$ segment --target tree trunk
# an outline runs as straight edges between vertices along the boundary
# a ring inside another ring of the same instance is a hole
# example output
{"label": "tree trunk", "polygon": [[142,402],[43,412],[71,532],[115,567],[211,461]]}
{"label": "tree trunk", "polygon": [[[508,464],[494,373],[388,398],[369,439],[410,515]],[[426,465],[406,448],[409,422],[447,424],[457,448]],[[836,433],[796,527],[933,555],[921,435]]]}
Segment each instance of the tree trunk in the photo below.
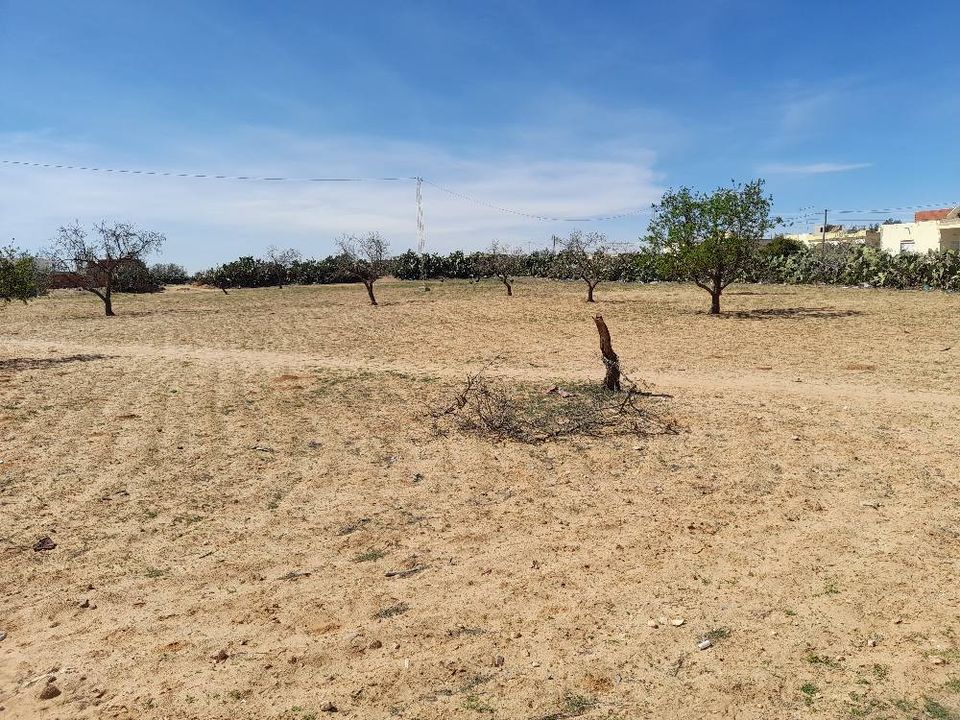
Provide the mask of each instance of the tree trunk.
{"label": "tree trunk", "polygon": [[717,289],[711,291],[711,306],[710,315],[716,315],[720,314],[720,306],[721,290]]}
{"label": "tree trunk", "polygon": [[105,282],[105,290],[103,298],[105,309],[105,315],[109,317],[115,315],[112,308],[112,276],[108,273]]}
{"label": "tree trunk", "polygon": [[593,292],[594,294],[595,283],[588,282],[588,292],[586,301],[591,303],[595,302]]}
{"label": "tree trunk", "polygon": [[507,296],[512,296],[512,284],[509,280],[503,279],[505,280],[502,280],[506,288],[506,292]]}
{"label": "tree trunk", "polygon": [[606,373],[603,385],[609,391],[621,391],[619,359],[612,347],[612,343],[610,333],[601,315],[596,315],[594,319],[600,336],[600,343],[603,360],[606,369]]}
{"label": "tree trunk", "polygon": [[373,282],[364,282],[370,301],[371,305],[375,306],[379,305],[375,297],[373,286]]}

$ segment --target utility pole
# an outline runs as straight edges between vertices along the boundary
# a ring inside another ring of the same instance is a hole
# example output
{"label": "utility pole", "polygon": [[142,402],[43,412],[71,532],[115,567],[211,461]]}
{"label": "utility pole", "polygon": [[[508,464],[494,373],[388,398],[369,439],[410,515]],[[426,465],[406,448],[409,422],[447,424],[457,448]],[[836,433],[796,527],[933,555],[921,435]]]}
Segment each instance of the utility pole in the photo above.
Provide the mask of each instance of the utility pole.
{"label": "utility pole", "polygon": [[828,210],[824,208],[824,218],[822,228],[822,256],[825,257],[826,251],[826,234],[827,226]]}
{"label": "utility pole", "polygon": [[426,272],[425,241],[425,229],[423,213],[422,190],[422,177],[417,176],[416,181],[417,228],[418,238],[418,251],[420,256],[421,272],[421,278],[424,290],[428,290]]}

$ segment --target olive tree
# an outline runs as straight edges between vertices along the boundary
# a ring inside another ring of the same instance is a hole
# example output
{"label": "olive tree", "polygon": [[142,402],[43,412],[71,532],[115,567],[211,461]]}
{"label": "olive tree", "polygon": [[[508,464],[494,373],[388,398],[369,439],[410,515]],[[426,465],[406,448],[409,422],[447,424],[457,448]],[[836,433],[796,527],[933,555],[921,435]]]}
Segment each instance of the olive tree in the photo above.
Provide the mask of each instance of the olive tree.
{"label": "olive tree", "polygon": [[730,187],[722,187],[709,194],[693,191],[686,187],[666,192],[653,208],[653,216],[648,228],[647,240],[661,255],[661,259],[675,276],[692,281],[711,294],[710,314],[719,314],[721,296],[724,289],[739,277],[753,257],[766,231],[780,223],[779,218],[771,218],[772,198],[764,194],[764,180],[758,179],[746,184],[734,184]]}
{"label": "olive tree", "polygon": [[337,241],[337,245],[340,252],[339,260],[343,271],[362,282],[366,288],[371,305],[378,305],[374,292],[374,282],[390,272],[389,242],[377,232],[371,232],[361,237],[346,235],[341,236]]}
{"label": "olive tree", "polygon": [[12,246],[0,248],[0,301],[7,303],[16,300],[26,303],[31,299],[43,293],[45,289],[44,274],[35,258],[19,249]]}
{"label": "olive tree", "polygon": [[605,234],[594,232],[584,234],[580,229],[574,231],[562,243],[561,250],[556,254],[554,272],[560,277],[569,277],[581,279],[587,284],[587,302],[594,302],[594,289],[601,281],[610,279],[617,263],[617,258],[606,246],[607,240]]}
{"label": "olive tree", "polygon": [[103,302],[106,316],[115,316],[112,305],[112,294],[116,286],[117,274],[124,268],[142,263],[143,259],[161,248],[166,239],[162,233],[139,228],[129,223],[118,222],[111,224],[103,222],[94,225],[90,234],[77,222],[60,228],[49,253],[53,269],[67,284],[94,294]]}
{"label": "olive tree", "polygon": [[511,250],[505,244],[493,240],[481,262],[484,273],[490,276],[495,277],[505,286],[507,296],[512,296],[512,286],[515,278],[522,266],[522,253],[519,248]]}

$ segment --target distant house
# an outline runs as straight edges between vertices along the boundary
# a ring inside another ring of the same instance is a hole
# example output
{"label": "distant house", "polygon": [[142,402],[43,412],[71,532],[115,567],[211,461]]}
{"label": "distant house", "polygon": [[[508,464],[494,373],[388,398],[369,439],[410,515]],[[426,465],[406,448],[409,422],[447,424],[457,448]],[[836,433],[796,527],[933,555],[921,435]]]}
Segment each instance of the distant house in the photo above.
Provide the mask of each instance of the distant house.
{"label": "distant house", "polygon": [[819,248],[826,242],[827,246],[848,244],[857,245],[865,245],[879,248],[881,244],[880,232],[876,229],[862,228],[846,228],[841,225],[817,226],[811,233],[790,234],[784,236],[799,241],[811,247]]}
{"label": "distant house", "polygon": [[944,251],[949,250],[960,251],[960,205],[959,207],[924,211],[915,213],[914,222],[882,225],[880,230],[882,248],[892,253],[909,252],[925,253],[929,251]]}

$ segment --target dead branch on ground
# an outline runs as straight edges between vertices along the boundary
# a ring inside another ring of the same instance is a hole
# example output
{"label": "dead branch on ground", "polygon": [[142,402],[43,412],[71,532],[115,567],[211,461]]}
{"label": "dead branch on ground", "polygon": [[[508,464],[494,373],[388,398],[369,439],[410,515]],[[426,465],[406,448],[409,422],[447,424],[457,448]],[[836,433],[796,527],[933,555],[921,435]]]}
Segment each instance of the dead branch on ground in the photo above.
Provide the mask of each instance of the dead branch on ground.
{"label": "dead branch on ground", "polygon": [[436,433],[445,435],[451,425],[460,431],[500,440],[511,440],[529,444],[536,444],[578,436],[607,436],[628,435],[643,437],[678,433],[678,428],[674,421],[643,400],[651,396],[633,385],[624,394],[613,393],[591,384],[571,385],[569,390],[558,392],[554,387],[546,391],[527,385],[498,382],[484,376],[483,369],[466,377],[464,384],[451,400],[430,413]]}

